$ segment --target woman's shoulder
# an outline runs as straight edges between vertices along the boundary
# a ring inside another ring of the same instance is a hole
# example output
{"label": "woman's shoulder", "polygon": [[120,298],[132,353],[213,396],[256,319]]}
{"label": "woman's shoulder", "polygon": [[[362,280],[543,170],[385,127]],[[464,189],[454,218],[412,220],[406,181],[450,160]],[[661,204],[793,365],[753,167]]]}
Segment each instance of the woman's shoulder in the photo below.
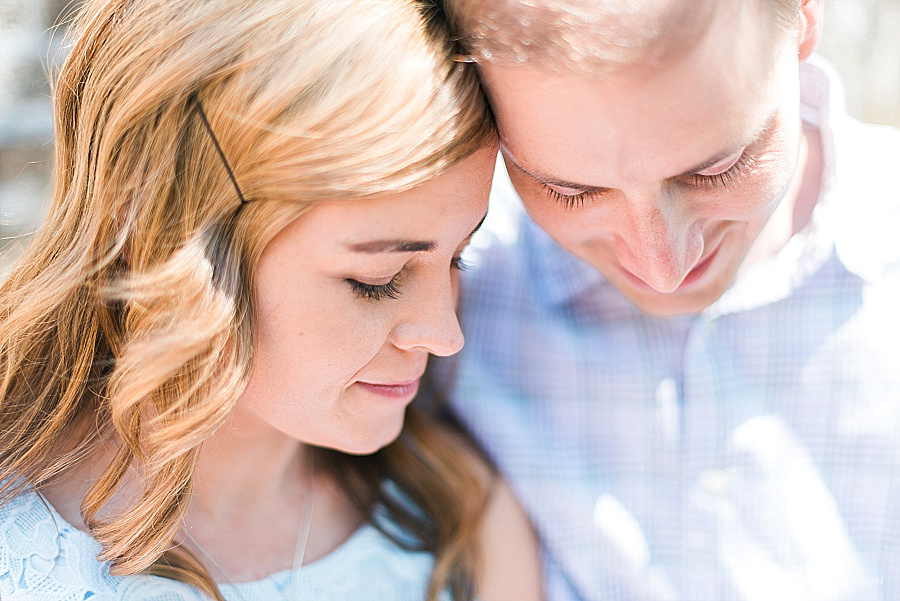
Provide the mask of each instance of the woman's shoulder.
{"label": "woman's shoulder", "polygon": [[45,578],[53,561],[60,553],[57,528],[52,516],[48,509],[42,506],[39,495],[30,490],[26,490],[0,506],[0,593],[4,598],[10,591],[6,583],[32,582]]}
{"label": "woman's shoulder", "polygon": [[538,601],[543,598],[542,572],[538,538],[529,520],[508,484],[499,478],[494,484],[486,507],[479,538],[478,553],[479,561],[478,565],[479,597],[484,601],[496,601],[510,599],[522,601]]}
{"label": "woman's shoulder", "polygon": [[450,425],[444,425],[442,434],[467,462],[486,494],[484,508],[479,527],[475,568],[478,598],[484,601],[496,601],[510,599],[522,601],[539,601],[542,597],[541,565],[538,539],[528,517],[522,508],[511,488],[469,436]]}
{"label": "woman's shoulder", "polygon": [[28,489],[0,506],[0,598],[54,601],[80,600],[89,598],[93,601],[134,600],[163,596],[174,601],[199,601],[204,598],[195,590],[180,583],[150,576],[115,577],[109,573],[109,564],[96,559],[102,547],[92,537],[69,524],[34,490]]}
{"label": "woman's shoulder", "polygon": [[478,598],[484,601],[497,601],[511,599],[522,601],[539,601],[542,597],[541,563],[538,538],[527,516],[509,485],[498,473],[485,454],[470,437],[451,423],[436,422],[432,424],[435,435],[443,439],[447,450],[457,455],[465,461],[484,493],[484,506],[478,529],[475,571]]}

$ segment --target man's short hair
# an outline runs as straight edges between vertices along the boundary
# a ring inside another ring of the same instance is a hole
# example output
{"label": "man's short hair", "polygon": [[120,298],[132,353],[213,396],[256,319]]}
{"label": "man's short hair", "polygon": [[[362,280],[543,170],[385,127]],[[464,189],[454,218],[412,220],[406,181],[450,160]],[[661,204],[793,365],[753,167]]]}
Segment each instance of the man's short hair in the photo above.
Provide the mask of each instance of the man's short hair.
{"label": "man's short hair", "polygon": [[[543,65],[579,71],[608,71],[648,60],[653,61],[690,49],[710,24],[717,4],[726,1],[742,3],[747,0],[549,0],[443,0],[447,14],[462,46],[477,60],[490,60],[517,63],[536,60]],[[796,22],[801,0],[755,0],[760,10],[766,11],[773,30],[783,31]]]}

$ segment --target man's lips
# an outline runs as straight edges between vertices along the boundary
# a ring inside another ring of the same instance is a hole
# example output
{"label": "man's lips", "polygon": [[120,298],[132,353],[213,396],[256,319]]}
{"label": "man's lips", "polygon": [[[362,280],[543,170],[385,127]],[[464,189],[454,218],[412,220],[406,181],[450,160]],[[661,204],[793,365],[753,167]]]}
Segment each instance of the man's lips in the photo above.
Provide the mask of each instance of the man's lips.
{"label": "man's lips", "polygon": [[[692,268],[673,292],[678,292],[688,287],[701,278],[708,270],[719,251],[719,246],[717,246],[709,254]],[[642,279],[620,265],[620,269],[628,278],[641,287],[650,290],[655,290]]]}
{"label": "man's lips", "polygon": [[718,254],[719,248],[717,247],[709,256],[697,264],[685,277],[676,290],[679,290],[690,285],[702,277],[707,272],[710,265]]}

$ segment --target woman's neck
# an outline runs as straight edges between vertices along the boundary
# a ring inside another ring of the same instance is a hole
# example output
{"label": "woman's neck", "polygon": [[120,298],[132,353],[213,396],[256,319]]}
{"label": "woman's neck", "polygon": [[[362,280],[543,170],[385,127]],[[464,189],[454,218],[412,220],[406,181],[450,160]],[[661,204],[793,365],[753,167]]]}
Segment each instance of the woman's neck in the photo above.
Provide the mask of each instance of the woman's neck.
{"label": "woman's neck", "polygon": [[310,449],[238,407],[229,422],[202,445],[193,476],[192,499],[178,540],[207,565],[216,580],[236,582],[258,579],[272,573],[293,567],[298,545],[307,545],[304,533],[309,531],[313,506],[321,501],[327,512],[330,501],[317,492],[318,480],[312,470]]}
{"label": "woman's neck", "polygon": [[[293,566],[300,535],[312,503],[311,530],[304,555],[304,563],[316,560],[332,551],[358,528],[363,520],[329,476],[315,473],[312,464],[312,449],[275,429],[246,411],[236,409],[231,420],[202,445],[194,472],[191,499],[178,540],[191,550],[209,568],[216,581],[239,582],[257,579]],[[84,496],[115,455],[116,446],[106,444],[61,476],[40,487],[40,491],[68,523],[85,532],[90,532],[81,516],[80,507]],[[143,486],[137,469],[132,469],[97,518],[105,521],[112,518],[137,498]]]}
{"label": "woman's neck", "polygon": [[207,513],[211,518],[228,520],[238,515],[245,515],[256,506],[274,502],[294,502],[312,493],[314,484],[310,448],[237,407],[230,421],[204,443],[198,457],[193,479],[193,504]]}

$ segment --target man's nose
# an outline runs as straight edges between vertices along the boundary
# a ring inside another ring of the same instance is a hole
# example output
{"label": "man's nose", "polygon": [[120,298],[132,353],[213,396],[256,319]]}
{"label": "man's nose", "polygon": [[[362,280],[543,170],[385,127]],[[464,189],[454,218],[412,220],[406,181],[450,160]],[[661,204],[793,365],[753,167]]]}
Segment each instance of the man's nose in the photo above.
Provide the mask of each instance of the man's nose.
{"label": "man's nose", "polygon": [[658,292],[667,293],[675,291],[703,254],[703,238],[688,207],[682,206],[679,198],[661,186],[659,189],[632,194],[627,199],[627,209],[622,217],[615,240],[615,253],[621,266]]}

